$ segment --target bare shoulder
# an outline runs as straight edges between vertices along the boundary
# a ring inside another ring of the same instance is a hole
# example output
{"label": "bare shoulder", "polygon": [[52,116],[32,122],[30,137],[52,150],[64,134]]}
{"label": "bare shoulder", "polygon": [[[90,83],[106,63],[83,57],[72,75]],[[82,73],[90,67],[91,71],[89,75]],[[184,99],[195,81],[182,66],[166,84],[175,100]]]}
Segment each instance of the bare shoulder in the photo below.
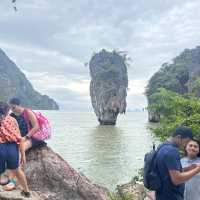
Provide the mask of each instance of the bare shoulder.
{"label": "bare shoulder", "polygon": [[26,113],[27,112],[29,116],[34,116],[34,112],[30,109],[26,109]]}

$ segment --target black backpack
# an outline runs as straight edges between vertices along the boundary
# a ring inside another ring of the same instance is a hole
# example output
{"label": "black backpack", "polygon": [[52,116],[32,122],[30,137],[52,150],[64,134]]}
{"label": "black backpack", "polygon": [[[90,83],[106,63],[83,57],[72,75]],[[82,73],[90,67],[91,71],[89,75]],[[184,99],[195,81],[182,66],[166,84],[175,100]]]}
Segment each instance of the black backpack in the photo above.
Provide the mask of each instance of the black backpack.
{"label": "black backpack", "polygon": [[157,191],[161,189],[162,187],[162,181],[157,168],[156,165],[156,156],[158,152],[165,144],[166,143],[162,144],[155,150],[155,146],[154,146],[152,151],[146,154],[145,153],[144,164],[144,185],[147,189]]}

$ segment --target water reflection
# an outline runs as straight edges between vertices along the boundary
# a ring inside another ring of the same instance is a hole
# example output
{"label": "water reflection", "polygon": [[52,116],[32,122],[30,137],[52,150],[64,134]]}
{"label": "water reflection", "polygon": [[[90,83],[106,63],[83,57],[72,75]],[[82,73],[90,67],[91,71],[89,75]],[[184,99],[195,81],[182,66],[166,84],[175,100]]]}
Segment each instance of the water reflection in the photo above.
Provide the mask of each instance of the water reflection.
{"label": "water reflection", "polygon": [[87,171],[90,172],[87,174],[91,177],[98,177],[97,182],[104,185],[108,186],[111,183],[115,183],[119,182],[122,166],[121,157],[122,147],[121,138],[123,134],[123,131],[119,128],[115,126],[97,126],[90,132],[88,152],[90,153],[91,160],[88,167]]}

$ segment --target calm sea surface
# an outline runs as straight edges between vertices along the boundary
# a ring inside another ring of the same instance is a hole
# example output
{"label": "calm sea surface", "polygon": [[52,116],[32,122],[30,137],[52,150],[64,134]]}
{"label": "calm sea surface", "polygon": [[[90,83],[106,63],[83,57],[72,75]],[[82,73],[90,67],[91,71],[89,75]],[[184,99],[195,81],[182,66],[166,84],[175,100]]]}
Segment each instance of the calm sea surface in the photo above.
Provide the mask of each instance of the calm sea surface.
{"label": "calm sea surface", "polygon": [[142,167],[144,154],[152,147],[153,138],[149,129],[148,130],[149,125],[147,119],[147,112],[138,112],[126,113],[126,115],[120,115],[116,126],[99,126],[96,117],[93,113],[72,113],[61,111],[45,111],[44,113],[49,119],[53,128],[53,135],[52,139],[48,141],[48,144],[58,153],[74,168],[88,177],[92,182],[100,184],[112,190],[116,187],[116,185],[128,182],[136,174],[138,169]]}

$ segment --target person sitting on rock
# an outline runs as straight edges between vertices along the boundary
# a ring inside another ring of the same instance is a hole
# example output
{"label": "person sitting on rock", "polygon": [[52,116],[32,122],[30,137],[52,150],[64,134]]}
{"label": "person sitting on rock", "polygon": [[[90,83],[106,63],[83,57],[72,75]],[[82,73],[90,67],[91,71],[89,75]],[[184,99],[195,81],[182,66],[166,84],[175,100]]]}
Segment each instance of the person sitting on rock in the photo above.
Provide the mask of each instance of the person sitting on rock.
{"label": "person sitting on rock", "polygon": [[21,136],[20,131],[18,127],[18,125],[15,119],[8,115],[9,110],[9,106],[7,103],[1,102],[0,103],[0,175],[4,173],[7,169],[11,171],[13,175],[17,177],[19,183],[22,187],[22,191],[21,194],[26,197],[30,197],[30,194],[25,175],[19,165],[21,164],[24,165],[26,161],[24,144],[24,140]]}
{"label": "person sitting on rock", "polygon": [[[37,130],[38,132],[39,126],[39,125],[36,117],[31,109],[27,109],[22,106],[21,107],[21,103],[20,99],[16,98],[12,98],[11,100],[10,98],[9,104],[12,111],[13,112],[9,115],[16,119],[18,123],[21,135],[25,140],[25,150],[27,150],[33,147],[40,146],[38,145],[44,144],[44,141],[37,140],[32,137]],[[25,110],[28,116],[29,122],[26,121],[24,117],[24,114]],[[29,131],[28,128],[30,125],[31,129]],[[27,124],[28,123],[30,124]]]}
{"label": "person sitting on rock", "polygon": [[[10,98],[9,104],[12,111],[13,112],[9,115],[14,118],[15,118],[18,124],[20,131],[21,135],[23,138],[25,142],[25,151],[33,147],[36,147],[46,143],[43,141],[37,140],[32,137],[31,137],[39,128],[38,122],[34,114],[31,109],[26,109],[26,110],[29,120],[31,128],[30,131],[29,131],[27,122],[24,117],[25,108],[21,106],[21,104],[20,99],[16,98],[12,98],[11,100]],[[16,186],[16,182],[15,177],[11,174],[9,174],[9,183],[4,186],[4,190],[9,191],[13,190]]]}

